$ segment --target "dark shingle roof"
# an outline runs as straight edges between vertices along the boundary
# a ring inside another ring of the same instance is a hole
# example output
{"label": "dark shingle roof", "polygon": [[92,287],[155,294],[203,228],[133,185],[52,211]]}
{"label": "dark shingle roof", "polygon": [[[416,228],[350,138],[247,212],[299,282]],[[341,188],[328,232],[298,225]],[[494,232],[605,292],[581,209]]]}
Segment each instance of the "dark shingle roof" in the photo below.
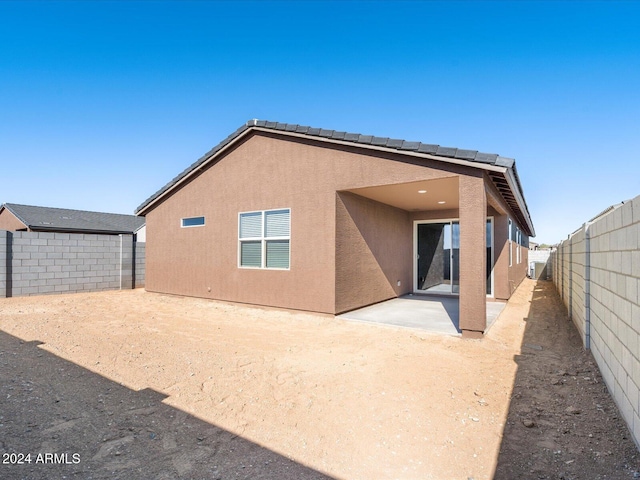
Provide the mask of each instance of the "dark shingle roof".
{"label": "dark shingle roof", "polygon": [[140,216],[97,212],[47,207],[43,207],[6,203],[2,206],[6,208],[27,226],[33,230],[43,230],[73,232],[88,232],[122,234],[133,233],[145,224],[145,218]]}
{"label": "dark shingle roof", "polygon": [[230,137],[235,136],[250,127],[259,127],[276,130],[344,141],[366,145],[370,145],[405,151],[417,151],[423,153],[429,153],[447,157],[473,161],[480,161],[484,163],[495,163],[499,157],[497,154],[486,154],[471,150],[466,150],[449,147],[442,147],[438,145],[425,144],[420,142],[410,142],[405,140],[354,133],[303,126],[295,124],[290,124],[257,120],[250,120]]}
{"label": "dark shingle roof", "polygon": [[[332,140],[345,143],[357,144],[365,147],[384,148],[401,152],[413,152],[432,155],[443,158],[449,158],[453,161],[462,161],[477,163],[479,167],[490,165],[507,168],[513,172],[519,193],[524,203],[524,194],[515,167],[515,163],[513,159],[490,153],[484,153],[473,150],[460,149],[413,141],[338,131],[299,125],[254,119],[248,121],[195,162],[146,200],[136,209],[135,213],[140,212],[191,173],[197,170],[207,162],[216,154],[249,129],[264,129],[282,132],[286,134],[295,134]],[[506,199],[507,203],[511,206],[524,225],[530,225],[530,233],[534,234],[526,203],[521,210],[515,197]],[[506,192],[512,195],[514,192]]]}

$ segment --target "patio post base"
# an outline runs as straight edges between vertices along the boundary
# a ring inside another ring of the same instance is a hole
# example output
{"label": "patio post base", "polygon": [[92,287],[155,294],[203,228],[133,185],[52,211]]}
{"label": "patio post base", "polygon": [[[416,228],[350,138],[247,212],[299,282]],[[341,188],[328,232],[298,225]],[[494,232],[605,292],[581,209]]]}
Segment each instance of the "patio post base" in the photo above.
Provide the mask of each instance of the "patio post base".
{"label": "patio post base", "polygon": [[470,330],[462,329],[462,338],[469,339],[479,339],[483,338],[483,333],[482,331]]}

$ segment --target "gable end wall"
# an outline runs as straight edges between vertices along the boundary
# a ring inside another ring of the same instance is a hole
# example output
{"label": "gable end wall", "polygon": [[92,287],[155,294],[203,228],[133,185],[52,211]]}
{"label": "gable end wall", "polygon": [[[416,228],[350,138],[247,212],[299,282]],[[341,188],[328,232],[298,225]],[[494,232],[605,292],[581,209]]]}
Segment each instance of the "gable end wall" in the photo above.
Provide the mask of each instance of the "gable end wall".
{"label": "gable end wall", "polygon": [[0,212],[0,230],[13,231],[25,229],[28,227],[21,221],[11,212],[7,208],[3,208]]}
{"label": "gable end wall", "polygon": [[[398,154],[374,152],[348,146],[331,146],[312,140],[284,138],[276,134],[254,133],[217,159],[216,163],[167,197],[146,214],[147,236],[146,288],[151,291],[327,313],[334,313],[387,299],[411,289],[412,226],[407,212],[374,202],[348,202],[362,214],[350,215],[339,191],[365,187],[435,179],[468,174],[471,168],[428,160],[408,158]],[[277,208],[291,208],[291,268],[287,271],[238,268],[238,213]],[[397,254],[380,254],[386,249],[385,240],[374,238],[365,231],[378,223],[390,232],[401,232],[395,227],[406,218],[407,229],[395,246],[408,251],[400,267]],[[376,272],[374,276],[360,279],[347,278],[344,251],[355,248],[360,259],[367,258],[353,273]],[[205,227],[180,228],[181,217],[205,216]],[[350,237],[356,240],[357,246],[343,243]],[[358,219],[367,221],[358,227]],[[359,293],[348,287],[349,282]]]}

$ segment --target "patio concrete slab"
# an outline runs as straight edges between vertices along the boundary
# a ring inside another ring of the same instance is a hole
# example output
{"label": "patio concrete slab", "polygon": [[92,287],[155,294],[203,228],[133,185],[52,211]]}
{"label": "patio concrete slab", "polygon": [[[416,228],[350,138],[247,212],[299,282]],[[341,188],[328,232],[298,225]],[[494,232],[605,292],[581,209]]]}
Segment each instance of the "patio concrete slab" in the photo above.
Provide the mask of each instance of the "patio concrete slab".
{"label": "patio concrete slab", "polygon": [[[460,335],[459,320],[459,299],[455,297],[416,295],[409,294],[404,296],[386,301],[336,316],[343,319],[418,329],[435,333],[453,335]],[[493,302],[487,301],[487,331],[495,321],[504,308],[506,304],[501,302]]]}

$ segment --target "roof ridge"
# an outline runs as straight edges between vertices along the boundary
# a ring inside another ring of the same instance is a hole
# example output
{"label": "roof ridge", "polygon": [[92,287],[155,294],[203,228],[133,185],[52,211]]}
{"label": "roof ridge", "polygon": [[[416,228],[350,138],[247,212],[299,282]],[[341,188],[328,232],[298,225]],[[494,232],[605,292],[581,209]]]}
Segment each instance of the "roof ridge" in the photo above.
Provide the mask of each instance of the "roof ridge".
{"label": "roof ridge", "polygon": [[117,215],[131,217],[136,215],[129,214],[108,212],[89,210],[74,209],[70,208],[60,207],[52,207],[36,205],[32,205],[11,203],[8,202],[2,205],[8,205],[22,207],[35,208],[53,210],[63,210],[72,212],[89,213],[96,213],[106,215]]}
{"label": "roof ridge", "polygon": [[463,160],[474,161],[484,163],[494,163],[499,159],[507,159],[497,154],[480,152],[476,150],[462,149],[455,147],[446,147],[439,145],[394,138],[332,130],[301,125],[254,119],[245,122],[245,128],[260,127],[272,130],[296,133],[345,141],[352,143],[380,146],[401,151],[414,151]]}
{"label": "roof ridge", "polygon": [[128,214],[105,212],[54,207],[45,207],[32,205],[5,203],[2,207],[6,208],[24,224],[30,228],[42,229],[42,228],[70,230],[104,231],[125,232],[132,231],[145,223],[144,217]]}

